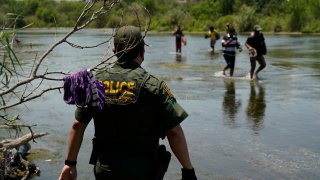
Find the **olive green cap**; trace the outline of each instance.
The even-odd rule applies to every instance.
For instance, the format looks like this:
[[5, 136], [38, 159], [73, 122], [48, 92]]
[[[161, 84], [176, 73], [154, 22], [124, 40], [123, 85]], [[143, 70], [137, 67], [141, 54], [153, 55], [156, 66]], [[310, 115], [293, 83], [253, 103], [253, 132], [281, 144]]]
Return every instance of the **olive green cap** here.
[[139, 28], [134, 26], [128, 25], [129, 26], [124, 26], [119, 28], [114, 36], [114, 44], [115, 48], [119, 51], [124, 50], [129, 50], [137, 46], [138, 45], [142, 45], [144, 44], [144, 40]]

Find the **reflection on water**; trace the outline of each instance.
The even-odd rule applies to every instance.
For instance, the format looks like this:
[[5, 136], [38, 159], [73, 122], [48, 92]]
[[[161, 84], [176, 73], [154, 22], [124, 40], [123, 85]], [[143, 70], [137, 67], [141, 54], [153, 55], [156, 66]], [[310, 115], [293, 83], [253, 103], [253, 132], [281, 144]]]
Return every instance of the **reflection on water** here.
[[[257, 83], [253, 81], [251, 82], [250, 83], [250, 94], [248, 102], [247, 111], [246, 109], [247, 118], [251, 128], [257, 133], [263, 126], [263, 122], [265, 114], [266, 105], [265, 100], [265, 91], [263, 87]], [[254, 85], [257, 85], [258, 90], [258, 94], [256, 91], [256, 86]]]
[[217, 52], [213, 51], [209, 51], [209, 56], [211, 60], [215, 60], [213, 59], [217, 58], [218, 55]]
[[181, 62], [182, 60], [181, 54], [176, 54], [176, 60], [177, 62]]
[[224, 116], [228, 116], [224, 118], [226, 120], [228, 125], [234, 126], [235, 124], [236, 115], [241, 105], [241, 101], [239, 100], [237, 100], [236, 95], [235, 82], [233, 80], [225, 82], [226, 91], [225, 92], [223, 102], [223, 106]]
[[186, 56], [184, 56], [181, 54], [176, 54], [176, 62], [180, 62], [178, 63], [183, 62], [187, 61], [186, 60]]

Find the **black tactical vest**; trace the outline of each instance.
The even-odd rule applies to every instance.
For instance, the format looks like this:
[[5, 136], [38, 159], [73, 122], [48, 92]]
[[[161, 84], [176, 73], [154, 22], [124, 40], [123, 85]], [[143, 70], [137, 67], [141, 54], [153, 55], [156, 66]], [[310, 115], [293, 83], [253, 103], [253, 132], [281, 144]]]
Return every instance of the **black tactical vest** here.
[[149, 75], [143, 68], [139, 67], [138, 68], [132, 69], [113, 68], [106, 71], [103, 77], [99, 77], [99, 80], [105, 84], [106, 88], [105, 92], [106, 98], [106, 104], [103, 111], [98, 111], [94, 117], [95, 129], [95, 136], [98, 140], [99, 148], [102, 152], [129, 154], [143, 154], [151, 152], [158, 146], [160, 134], [160, 121], [157, 117], [157, 110], [152, 101], [148, 98], [146, 98], [147, 94], [143, 87]]

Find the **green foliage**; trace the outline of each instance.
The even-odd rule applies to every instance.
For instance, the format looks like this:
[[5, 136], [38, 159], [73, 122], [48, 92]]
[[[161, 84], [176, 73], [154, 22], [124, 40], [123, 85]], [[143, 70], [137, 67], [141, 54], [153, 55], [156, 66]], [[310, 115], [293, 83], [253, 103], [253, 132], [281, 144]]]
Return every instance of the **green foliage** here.
[[237, 31], [241, 32], [248, 31], [252, 31], [253, 26], [256, 24], [258, 24], [257, 19], [256, 21], [257, 15], [256, 16], [255, 11], [254, 7], [245, 5], [243, 5], [240, 9], [239, 14], [236, 16], [231, 16], [233, 19], [234, 20], [230, 22], [237, 30]]
[[46, 8], [41, 7], [37, 9], [36, 13], [35, 13], [37, 18], [43, 21], [48, 24], [56, 22], [55, 21], [55, 17], [56, 17], [55, 13], [51, 10]]
[[157, 9], [157, 5], [156, 0], [143, 0], [143, 4], [146, 9], [148, 9], [148, 11], [149, 11], [151, 15], [155, 14]]
[[234, 11], [234, 0], [224, 0], [220, 1], [221, 5], [220, 4], [221, 8], [221, 14], [224, 15], [228, 15], [233, 13]]
[[216, 2], [211, 0], [203, 0], [196, 4], [193, 4], [195, 5], [189, 7], [191, 11], [191, 15], [199, 20], [205, 21], [206, 20], [214, 21], [216, 19], [220, 16], [219, 11], [218, 5], [220, 5]]
[[37, 0], [26, 0], [24, 3], [24, 9], [25, 9], [24, 11], [25, 15], [34, 15], [36, 13], [39, 6], [39, 1]]
[[0, 76], [1, 86], [7, 86], [10, 82], [10, 80], [16, 72], [16, 65], [19, 64], [18, 58], [13, 50], [13, 43], [12, 38], [15, 38], [14, 34], [15, 35], [13, 30], [9, 31], [7, 31], [1, 30], [0, 35], [0, 50], [2, 51], [1, 54], [3, 53], [3, 56], [1, 56], [0, 67]]
[[62, 1], [62, 2], [58, 4], [56, 8], [58, 13], [56, 13], [57, 25], [61, 27], [69, 27], [74, 25], [76, 20], [77, 20], [83, 9], [83, 6], [84, 4], [72, 2], [66, 1]]
[[143, 26], [147, 24], [144, 23], [151, 21], [147, 18], [149, 17], [148, 13], [145, 8], [141, 4], [137, 3], [133, 3], [129, 4], [125, 2], [119, 6], [114, 8], [112, 12], [107, 17], [106, 15], [103, 19], [103, 27], [118, 27], [119, 25], [128, 24], [139, 26]]
[[[232, 23], [238, 32], [251, 31], [254, 24], [259, 24], [263, 27], [264, 31], [284, 31], [319, 32], [320, 0], [199, 0], [196, 2], [182, 3], [178, 3], [174, 0], [123, 0], [106, 16], [99, 19], [91, 24], [90, 27], [114, 27], [120, 23], [128, 23], [139, 24], [136, 16], [131, 13], [134, 7], [142, 12], [143, 10], [142, 6], [146, 7], [152, 16], [151, 30], [160, 31], [170, 31], [179, 23], [185, 31], [206, 31], [210, 25], [214, 25], [216, 28], [224, 31], [226, 22]], [[5, 21], [3, 16], [9, 13], [15, 14], [21, 18], [14, 21], [16, 27], [20, 27], [33, 22], [35, 27], [48, 27], [52, 26], [63, 27], [72, 27], [75, 23], [85, 4], [83, 1], [61, 1], [59, 2], [51, 0], [26, 0], [22, 1], [8, 0], [0, 0], [0, 24], [9, 24], [13, 22]]]
[[[295, 0], [298, 2], [294, 3], [288, 3], [288, 7], [291, 11], [291, 17], [289, 23], [290, 32], [291, 31], [297, 31], [301, 30], [302, 27], [305, 21], [304, 21], [306, 17], [305, 6], [305, 0]], [[301, 15], [302, 13], [303, 15], [303, 16]]]

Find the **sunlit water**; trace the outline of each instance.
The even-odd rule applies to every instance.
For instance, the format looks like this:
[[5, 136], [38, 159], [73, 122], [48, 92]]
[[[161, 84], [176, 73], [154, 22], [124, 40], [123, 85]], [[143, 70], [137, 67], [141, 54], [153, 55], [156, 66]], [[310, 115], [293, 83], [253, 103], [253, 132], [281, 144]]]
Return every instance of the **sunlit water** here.
[[[224, 179], [320, 179], [320, 82], [320, 36], [307, 36], [265, 35], [268, 51], [266, 58], [267, 68], [261, 72], [259, 81], [250, 81], [247, 77], [250, 66], [248, 54], [246, 49], [236, 55], [236, 61], [235, 78], [224, 78], [215, 76], [224, 68], [225, 64], [221, 51], [220, 42], [216, 46], [216, 54], [211, 53], [209, 49], [209, 41], [202, 36], [187, 35], [188, 44], [182, 48], [182, 55], [178, 57], [175, 53], [174, 37], [167, 35], [148, 35], [145, 40], [150, 46], [146, 48], [145, 60], [142, 66], [150, 72], [161, 78], [166, 80], [178, 101], [189, 113], [189, 117], [182, 123], [188, 142], [191, 158], [199, 180]], [[32, 147], [31, 154], [37, 154], [34, 162], [41, 168], [41, 176], [34, 179], [57, 179], [64, 162], [68, 134], [74, 115], [74, 106], [66, 105], [58, 92], [52, 92], [17, 109], [25, 122], [31, 124], [38, 124], [33, 130], [37, 132], [49, 132], [49, 135], [37, 140], [37, 143], [31, 143]], [[46, 60], [41, 70], [58, 71], [75, 71], [93, 66], [99, 62], [104, 55], [111, 56], [111, 48], [106, 44], [100, 47], [91, 49], [76, 49], [64, 44], [54, 50]], [[28, 30], [17, 35], [23, 45], [18, 48], [20, 56], [28, 67], [32, 67], [32, 61], [43, 53], [48, 47], [65, 34], [68, 30]], [[78, 160], [78, 179], [93, 179], [92, 166], [88, 164], [91, 150], [91, 139], [93, 135], [92, 122], [85, 136]], [[109, 38], [104, 30], [88, 30], [83, 32], [75, 34], [69, 41], [84, 46], [93, 46]], [[180, 179], [180, 165], [174, 156], [164, 179]], [[240, 43], [244, 44], [247, 36], [239, 36]]]

